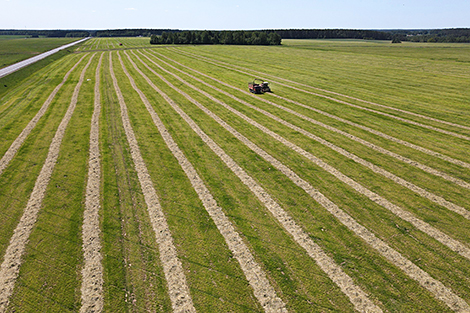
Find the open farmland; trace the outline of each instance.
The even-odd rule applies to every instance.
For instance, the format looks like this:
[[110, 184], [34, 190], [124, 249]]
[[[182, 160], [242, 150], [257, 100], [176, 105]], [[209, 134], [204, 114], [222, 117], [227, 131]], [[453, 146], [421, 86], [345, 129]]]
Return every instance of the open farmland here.
[[20, 61], [50, 50], [77, 40], [76, 38], [27, 38], [19, 36], [0, 36], [0, 69]]
[[150, 47], [150, 37], [98, 37], [92, 39], [77, 47], [75, 51], [107, 50], [114, 49], [126, 49], [133, 48]]
[[[285, 40], [282, 46], [148, 46], [142, 38], [95, 38], [80, 45], [76, 51], [37, 71], [36, 80], [25, 80], [0, 98], [0, 256], [0, 312], [155, 312], [470, 312], [470, 112], [467, 107], [470, 100], [470, 44], [391, 44], [383, 42], [319, 40]], [[252, 95], [246, 85], [257, 76], [269, 82], [274, 94]]]

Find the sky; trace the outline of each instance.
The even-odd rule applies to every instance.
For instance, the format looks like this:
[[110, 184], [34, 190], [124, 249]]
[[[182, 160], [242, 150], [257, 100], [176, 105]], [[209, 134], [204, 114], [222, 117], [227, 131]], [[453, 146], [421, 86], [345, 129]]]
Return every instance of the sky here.
[[276, 0], [227, 0], [223, 1], [207, 0], [192, 1], [188, 0], [153, 0], [84, 0], [78, 1], [56, 0], [0, 0], [0, 29], [108, 29], [129, 28], [186, 29], [231, 30], [305, 28], [392, 29], [421, 29], [470, 27], [470, 0], [373, 0], [290, 0], [286, 1]]

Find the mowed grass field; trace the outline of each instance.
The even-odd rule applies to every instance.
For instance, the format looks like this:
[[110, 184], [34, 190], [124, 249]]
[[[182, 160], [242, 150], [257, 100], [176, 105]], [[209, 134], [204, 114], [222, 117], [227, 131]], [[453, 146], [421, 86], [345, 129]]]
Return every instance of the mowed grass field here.
[[77, 40], [77, 38], [26, 38], [19, 36], [0, 36], [0, 68], [5, 67], [31, 57]]
[[[470, 115], [469, 110], [470, 44], [427, 44], [345, 40], [284, 40], [282, 46], [148, 46], [142, 38], [94, 38], [79, 46], [76, 52], [62, 57], [5, 93], [0, 101], [0, 256], [0, 312], [264, 312], [470, 312]], [[250, 95], [246, 84], [255, 77], [269, 82], [273, 93]]]
[[76, 47], [76, 51], [86, 51], [99, 50], [122, 49], [136, 48], [147, 47], [151, 47], [149, 37], [98, 37], [87, 41], [81, 45]]

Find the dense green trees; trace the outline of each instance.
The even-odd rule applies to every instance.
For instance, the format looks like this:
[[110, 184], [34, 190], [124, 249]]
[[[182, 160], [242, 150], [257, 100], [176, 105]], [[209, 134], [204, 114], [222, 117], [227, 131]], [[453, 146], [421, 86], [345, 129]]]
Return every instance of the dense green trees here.
[[67, 33], [65, 37], [73, 37], [73, 38], [88, 37], [90, 34], [88, 32], [84, 31], [78, 31], [74, 32], [71, 32]]
[[466, 43], [470, 42], [470, 28], [456, 28], [454, 29], [444, 29], [422, 30], [395, 30], [385, 31], [392, 34], [394, 38], [398, 38], [402, 41], [421, 42], [445, 42]]
[[164, 32], [176, 32], [180, 30], [164, 29], [109, 29], [107, 30], [39, 30], [0, 30], [0, 35], [17, 35], [32, 36], [55, 37], [86, 37], [90, 36], [97, 37], [136, 37], [138, 36], [149, 37], [153, 34], [160, 35]]
[[171, 32], [179, 32], [179, 30], [171, 29], [109, 29], [107, 30], [103, 30], [93, 31], [92, 34], [95, 37], [136, 37], [140, 36], [145, 37], [149, 37], [152, 35], [160, 35], [164, 32], [170, 33]]
[[257, 31], [206, 31], [198, 31], [166, 32], [162, 32], [161, 36], [153, 35], [152, 34], [150, 42], [152, 44], [215, 44], [238, 45], [281, 45], [281, 37], [277, 32]]
[[381, 31], [369, 30], [338, 29], [282, 29], [280, 30], [274, 30], [284, 39], [360, 39], [383, 40], [391, 40], [392, 38], [390, 34]]
[[34, 37], [36, 38], [40, 36], [43, 37], [86, 37], [90, 36], [90, 31], [74, 30], [0, 30], [0, 35], [18, 35], [30, 37]]

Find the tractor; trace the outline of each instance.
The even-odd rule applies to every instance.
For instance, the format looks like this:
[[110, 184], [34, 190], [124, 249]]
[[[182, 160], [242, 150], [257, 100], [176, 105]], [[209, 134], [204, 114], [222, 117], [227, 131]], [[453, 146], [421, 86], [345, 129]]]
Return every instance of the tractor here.
[[268, 82], [264, 82], [263, 80], [259, 79], [254, 79], [253, 82], [248, 83], [248, 85], [250, 92], [257, 94], [262, 94], [266, 92], [271, 92], [271, 90]]

